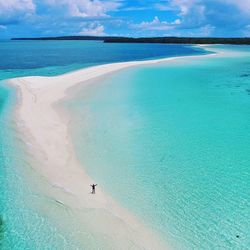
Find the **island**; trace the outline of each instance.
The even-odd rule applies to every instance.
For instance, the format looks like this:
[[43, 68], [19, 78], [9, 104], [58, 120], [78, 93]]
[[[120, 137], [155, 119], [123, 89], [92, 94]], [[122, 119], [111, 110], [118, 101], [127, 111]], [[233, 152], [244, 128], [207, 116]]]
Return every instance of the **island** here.
[[61, 36], [59, 37], [43, 37], [21, 38], [13, 38], [10, 40], [93, 40], [102, 41], [106, 43], [151, 43], [174, 44], [225, 44], [246, 45], [250, 45], [250, 37], [241, 38], [237, 38], [209, 37], [142, 37], [138, 38], [128, 37], [106, 36]]

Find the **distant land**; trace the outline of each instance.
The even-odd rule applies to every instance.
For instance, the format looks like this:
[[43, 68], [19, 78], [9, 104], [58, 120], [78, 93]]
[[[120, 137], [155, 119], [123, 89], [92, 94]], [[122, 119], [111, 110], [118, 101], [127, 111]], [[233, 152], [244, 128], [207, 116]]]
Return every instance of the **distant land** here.
[[104, 42], [111, 43], [156, 43], [177, 44], [240, 44], [238, 45], [243, 44], [250, 45], [250, 38], [210, 38], [200, 37], [202, 38], [194, 37], [165, 37], [135, 38], [110, 38], [105, 38]]
[[124, 37], [105, 36], [60, 36], [58, 37], [42, 37], [24, 38], [11, 38], [11, 40], [98, 40], [103, 41], [107, 39], [120, 39]]
[[10, 40], [96, 40], [103, 41], [106, 43], [153, 43], [174, 44], [225, 44], [246, 45], [250, 45], [250, 38], [227, 38], [205, 37], [146, 37], [138, 38], [126, 37], [104, 36], [62, 36], [58, 37], [47, 37], [25, 38], [13, 38]]

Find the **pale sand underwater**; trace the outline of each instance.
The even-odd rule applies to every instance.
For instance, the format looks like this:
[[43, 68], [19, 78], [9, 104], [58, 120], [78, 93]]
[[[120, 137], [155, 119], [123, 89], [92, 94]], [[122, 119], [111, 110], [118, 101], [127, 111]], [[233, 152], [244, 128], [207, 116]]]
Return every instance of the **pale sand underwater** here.
[[93, 179], [85, 173], [84, 169], [79, 162], [74, 151], [69, 130], [69, 124], [70, 122], [59, 106], [59, 102], [67, 97], [67, 90], [80, 84], [83, 86], [88, 84], [88, 80], [94, 79], [129, 67], [133, 67], [141, 65], [163, 63], [180, 60], [184, 58], [191, 60], [202, 57], [209, 57], [221, 55], [224, 53], [216, 50], [217, 54], [171, 58], [155, 60], [107, 64], [88, 68], [70, 73], [54, 77], [27, 77], [12, 79], [8, 82], [17, 87], [19, 91], [19, 99], [16, 112], [16, 120], [19, 125], [19, 130], [28, 146], [28, 151], [32, 154], [34, 159], [33, 167], [38, 174], [47, 181], [48, 187], [43, 189], [39, 189], [45, 196], [56, 201], [57, 205], [52, 208], [45, 205], [37, 207], [46, 214], [48, 218], [64, 229], [66, 233], [73, 228], [75, 229], [74, 240], [87, 244], [88, 249], [92, 249], [97, 245], [90, 243], [96, 240], [102, 249], [168, 249], [167, 243], [160, 239], [158, 235], [140, 222], [136, 217], [121, 207], [107, 194], [103, 192], [101, 187], [97, 186], [97, 191], [95, 195], [90, 194], [90, 184], [94, 183]]

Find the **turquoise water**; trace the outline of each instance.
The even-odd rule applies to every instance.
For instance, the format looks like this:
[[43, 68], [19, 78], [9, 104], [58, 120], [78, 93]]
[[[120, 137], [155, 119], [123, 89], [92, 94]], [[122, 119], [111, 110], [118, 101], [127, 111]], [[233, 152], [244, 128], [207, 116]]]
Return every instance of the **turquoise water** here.
[[[73, 235], [67, 235], [51, 222], [46, 214], [41, 212], [41, 208], [46, 200], [46, 206], [51, 206], [46, 209], [53, 208], [53, 201], [49, 202], [38, 192], [33, 190], [26, 175], [32, 175], [32, 179], [36, 186], [41, 186], [46, 187], [46, 183], [37, 177], [32, 169], [32, 162], [26, 150], [27, 146], [22, 140], [16, 130], [16, 125], [13, 120], [14, 110], [16, 103], [16, 91], [1, 81], [0, 86], [0, 181], [1, 185], [0, 196], [0, 249], [8, 250], [61, 249], [83, 249], [84, 246], [75, 245], [72, 240]], [[136, 60], [141, 60], [149, 58], [170, 57], [170, 56], [204, 54], [205, 52], [201, 49], [190, 46], [174, 45], [169, 46], [148, 44], [142, 45], [126, 45], [122, 44], [110, 45], [98, 42], [66, 41], [51, 41], [47, 42], [35, 41], [0, 41], [0, 80], [21, 76], [34, 75], [56, 75], [89, 66], [109, 62]], [[86, 241], [87, 250], [89, 245]]]
[[185, 59], [171, 63], [124, 70], [107, 78], [99, 79], [97, 84], [94, 83], [80, 92], [77, 99], [69, 100], [66, 104], [74, 120], [74, 139], [79, 158], [89, 173], [102, 188], [111, 194], [122, 205], [137, 215], [146, 224], [161, 234], [174, 249], [250, 249], [250, 142], [250, 48], [246, 46], [220, 46], [213, 48], [228, 51], [232, 51], [237, 54], [220, 57], [200, 58], [195, 60]]
[[44, 197], [33, 191], [28, 182], [26, 176], [27, 172], [38, 185], [41, 181], [35, 178], [30, 161], [28, 159], [23, 142], [13, 125], [13, 108], [16, 102], [15, 95], [15, 90], [0, 84], [0, 143], [0, 167], [1, 165], [0, 180], [1, 185], [0, 194], [1, 199], [0, 206], [0, 249], [6, 250], [47, 249], [77, 249], [77, 247], [54, 225], [41, 213], [35, 209], [44, 202]]

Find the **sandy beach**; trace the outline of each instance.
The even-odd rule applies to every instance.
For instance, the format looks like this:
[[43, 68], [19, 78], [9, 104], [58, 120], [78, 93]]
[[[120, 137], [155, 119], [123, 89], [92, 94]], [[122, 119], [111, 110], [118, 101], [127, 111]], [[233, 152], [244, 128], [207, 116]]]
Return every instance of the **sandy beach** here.
[[[26, 144], [36, 163], [33, 167], [39, 175], [46, 179], [49, 188], [44, 188], [43, 194], [50, 198], [51, 204], [39, 208], [53, 221], [59, 225], [67, 231], [74, 227], [77, 233], [75, 235], [76, 241], [85, 242], [90, 239], [92, 241], [98, 240], [104, 249], [168, 249], [167, 243], [160, 239], [156, 232], [145, 226], [137, 218], [117, 204], [109, 195], [102, 191], [102, 187], [98, 186], [96, 195], [90, 194], [90, 184], [95, 183], [93, 179], [85, 173], [84, 168], [79, 162], [76, 156], [69, 132], [68, 119], [58, 108], [58, 103], [67, 97], [67, 90], [79, 84], [82, 86], [88, 84], [88, 80], [94, 79], [129, 67], [169, 62], [175, 60], [179, 60], [183, 57], [154, 60], [117, 63], [96, 66], [54, 77], [27, 77], [11, 79], [9, 83], [17, 87], [19, 98], [16, 113], [16, 119], [18, 124], [20, 124], [19, 129]], [[184, 58], [189, 60], [201, 57], [202, 56], [192, 56]], [[216, 56], [214, 54], [204, 55], [205, 57]], [[87, 249], [96, 249], [94, 244]]]

